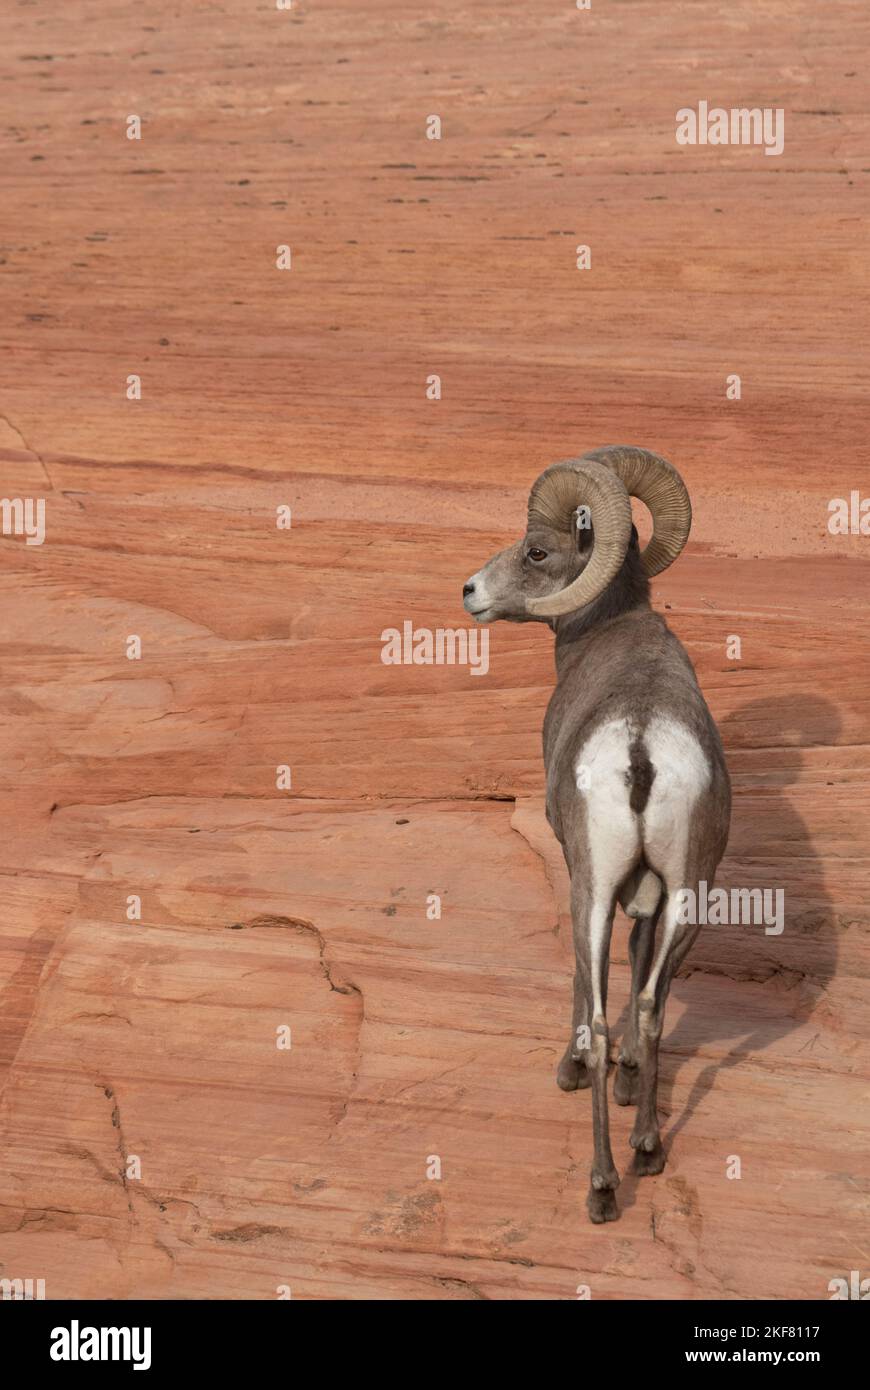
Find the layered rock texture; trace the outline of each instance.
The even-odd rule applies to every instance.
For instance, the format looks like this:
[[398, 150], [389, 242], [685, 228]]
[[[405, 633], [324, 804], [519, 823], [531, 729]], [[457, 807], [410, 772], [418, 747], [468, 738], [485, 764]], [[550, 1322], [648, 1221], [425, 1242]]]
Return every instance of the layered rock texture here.
[[[7, 113], [2, 281], [1, 495], [45, 499], [45, 542], [2, 535], [2, 922], [0, 932], [0, 1278], [44, 1278], [47, 1298], [559, 1299], [828, 1297], [829, 1280], [870, 1269], [868, 1226], [868, 537], [830, 532], [829, 501], [867, 487], [865, 327], [854, 306], [866, 292], [866, 97], [855, 57], [869, 22], [852, 4], [630, 6], [350, 3], [93, 6], [76, 0], [59, 7], [15, 7], [4, 17]], [[592, 1228], [583, 1207], [592, 1144], [589, 1093], [560, 1094], [553, 1077], [569, 1031], [572, 955], [564, 869], [543, 815], [540, 728], [553, 678], [551, 636], [543, 626], [493, 627], [485, 677], [462, 665], [384, 665], [385, 628], [464, 628], [462, 580], [522, 529], [528, 484], [551, 461], [608, 442], [641, 443], [671, 457], [689, 484], [697, 518], [686, 554], [654, 584], [654, 600], [686, 644], [726, 743], [736, 799], [722, 886], [784, 890], [784, 931], [737, 925], [705, 930], [672, 992], [662, 1045], [660, 1101], [669, 1165], [658, 1179], [628, 1175], [631, 1110], [611, 1110], [621, 1220]], [[675, 144], [674, 112], [699, 100], [785, 109], [785, 151]], [[615, 929], [609, 1012], [618, 1041], [628, 986], [625, 919]]]

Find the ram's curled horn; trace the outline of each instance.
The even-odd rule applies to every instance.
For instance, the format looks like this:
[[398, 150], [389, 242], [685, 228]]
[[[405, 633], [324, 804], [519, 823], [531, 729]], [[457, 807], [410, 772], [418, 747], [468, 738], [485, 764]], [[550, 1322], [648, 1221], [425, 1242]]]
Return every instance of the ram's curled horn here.
[[527, 601], [528, 612], [536, 617], [554, 617], [569, 613], [591, 602], [604, 590], [621, 568], [631, 536], [631, 494], [647, 505], [653, 519], [653, 535], [640, 557], [647, 576], [654, 576], [671, 564], [685, 546], [691, 524], [691, 505], [686, 488], [675, 468], [662, 457], [635, 446], [609, 446], [550, 467], [534, 484], [529, 498], [529, 529], [536, 525], [565, 531], [573, 529], [578, 506], [588, 506], [594, 529], [593, 555], [578, 578], [557, 594]]
[[679, 556], [689, 536], [692, 517], [691, 504], [685, 484], [676, 469], [665, 458], [644, 449], [632, 446], [610, 446], [590, 452], [583, 457], [604, 463], [616, 473], [630, 495], [636, 497], [647, 506], [653, 520], [653, 535], [641, 555], [643, 566], [648, 577], [652, 577], [664, 570]]
[[577, 579], [556, 594], [527, 601], [527, 611], [535, 616], [552, 617], [567, 614], [591, 602], [611, 581], [622, 566], [630, 539], [632, 520], [629, 495], [617, 475], [603, 462], [583, 458], [555, 465], [544, 473], [533, 486], [529, 500], [528, 527], [531, 531], [536, 525], [569, 532], [575, 528], [578, 506], [589, 507], [594, 529], [594, 546], [588, 563]]

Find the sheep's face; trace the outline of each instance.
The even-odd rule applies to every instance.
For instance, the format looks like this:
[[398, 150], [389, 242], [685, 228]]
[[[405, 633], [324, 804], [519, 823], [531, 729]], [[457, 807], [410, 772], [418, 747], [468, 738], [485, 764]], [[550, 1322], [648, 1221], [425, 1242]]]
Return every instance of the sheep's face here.
[[526, 611], [526, 600], [555, 594], [573, 581], [585, 566], [591, 551], [591, 530], [572, 534], [536, 526], [519, 542], [498, 553], [463, 585], [464, 608], [479, 623], [488, 623], [501, 619], [518, 622], [549, 620], [534, 617]]

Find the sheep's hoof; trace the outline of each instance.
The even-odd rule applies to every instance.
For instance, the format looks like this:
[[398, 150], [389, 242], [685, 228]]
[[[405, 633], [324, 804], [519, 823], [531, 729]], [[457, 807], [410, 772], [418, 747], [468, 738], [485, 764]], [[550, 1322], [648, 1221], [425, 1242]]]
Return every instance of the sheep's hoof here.
[[637, 1065], [620, 1059], [614, 1082], [614, 1099], [617, 1104], [624, 1106], [637, 1104], [639, 1088], [639, 1069]]
[[590, 1220], [595, 1224], [601, 1224], [618, 1219], [619, 1215], [615, 1192], [611, 1189], [600, 1189], [590, 1188], [587, 1199], [587, 1208]]
[[653, 1176], [662, 1172], [666, 1163], [666, 1154], [659, 1138], [655, 1136], [652, 1147], [645, 1147], [652, 1141], [652, 1136], [644, 1139], [642, 1147], [641, 1143], [636, 1144], [633, 1135], [630, 1141], [635, 1148], [632, 1166], [633, 1173], [638, 1176]]
[[591, 1084], [591, 1079], [585, 1061], [572, 1057], [570, 1047], [559, 1063], [556, 1077], [557, 1085], [564, 1091], [571, 1091], [588, 1088]]

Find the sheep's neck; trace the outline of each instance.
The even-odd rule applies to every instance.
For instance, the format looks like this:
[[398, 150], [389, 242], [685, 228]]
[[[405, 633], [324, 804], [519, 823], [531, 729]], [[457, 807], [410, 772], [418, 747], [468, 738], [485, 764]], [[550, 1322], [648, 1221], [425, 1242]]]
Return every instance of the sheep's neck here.
[[650, 611], [650, 585], [640, 567], [639, 559], [632, 553], [615, 579], [595, 601], [576, 612], [554, 619], [551, 624], [556, 636], [556, 659], [558, 668], [561, 659], [579, 643], [583, 643], [593, 632], [611, 621], [628, 613]]

